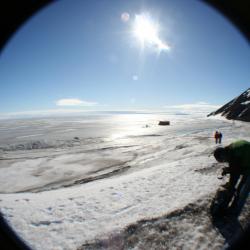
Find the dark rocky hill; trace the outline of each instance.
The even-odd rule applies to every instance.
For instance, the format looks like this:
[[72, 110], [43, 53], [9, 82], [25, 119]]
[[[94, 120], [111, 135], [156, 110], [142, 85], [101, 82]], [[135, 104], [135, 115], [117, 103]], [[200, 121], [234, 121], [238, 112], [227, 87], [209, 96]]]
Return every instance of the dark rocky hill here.
[[208, 115], [209, 116], [220, 114], [228, 119], [238, 120], [250, 122], [250, 88], [249, 88], [239, 96], [235, 98], [217, 110], [213, 112]]

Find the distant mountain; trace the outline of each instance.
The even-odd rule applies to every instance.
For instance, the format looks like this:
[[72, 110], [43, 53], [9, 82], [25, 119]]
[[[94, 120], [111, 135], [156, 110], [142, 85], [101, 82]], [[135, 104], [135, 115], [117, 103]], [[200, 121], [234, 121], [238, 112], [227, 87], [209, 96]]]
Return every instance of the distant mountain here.
[[208, 115], [209, 116], [220, 114], [228, 119], [238, 120], [250, 122], [250, 88], [249, 88], [239, 96], [235, 98], [220, 108], [216, 111], [213, 112]]

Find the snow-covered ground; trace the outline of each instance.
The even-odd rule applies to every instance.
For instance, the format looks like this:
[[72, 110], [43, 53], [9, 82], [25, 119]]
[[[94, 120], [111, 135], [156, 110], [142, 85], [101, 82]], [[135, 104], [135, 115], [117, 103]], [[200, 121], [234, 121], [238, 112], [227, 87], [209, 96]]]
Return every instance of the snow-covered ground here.
[[[205, 118], [200, 116], [178, 115], [134, 114], [110, 115], [82, 117], [11, 120], [0, 121], [0, 205], [2, 214], [23, 239], [35, 249], [75, 249], [82, 246], [83, 249], [98, 248], [94, 243], [87, 246], [85, 242], [96, 242], [103, 239], [109, 239], [110, 235], [121, 234], [130, 225], [144, 219], [161, 218], [183, 209], [191, 204], [206, 207], [219, 186], [227, 180], [217, 180], [220, 170], [220, 166], [211, 155], [216, 146], [213, 137], [214, 130], [219, 130], [224, 134], [222, 145], [226, 145], [237, 139], [250, 140], [250, 125], [246, 123], [228, 121], [222, 118]], [[199, 221], [204, 223], [206, 215], [198, 221], [194, 214], [193, 225], [188, 227], [185, 231], [197, 235], [190, 241], [179, 241], [185, 249], [192, 249], [193, 243], [201, 249], [218, 249], [224, 245], [223, 237], [214, 228], [205, 238], [201, 238], [202, 232]], [[158, 120], [171, 120], [171, 126], [157, 126]], [[179, 230], [189, 223], [187, 219], [174, 226]], [[138, 244], [134, 247], [138, 249]]]

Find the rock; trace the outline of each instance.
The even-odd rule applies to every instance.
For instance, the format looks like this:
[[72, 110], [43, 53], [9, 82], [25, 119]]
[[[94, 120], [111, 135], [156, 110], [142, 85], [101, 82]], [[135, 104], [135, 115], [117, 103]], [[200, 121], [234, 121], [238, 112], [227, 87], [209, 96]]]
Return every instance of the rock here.
[[207, 115], [208, 116], [210, 116], [220, 114], [228, 119], [245, 121], [248, 122], [250, 122], [250, 88], [249, 88], [239, 96], [235, 98], [217, 110]]

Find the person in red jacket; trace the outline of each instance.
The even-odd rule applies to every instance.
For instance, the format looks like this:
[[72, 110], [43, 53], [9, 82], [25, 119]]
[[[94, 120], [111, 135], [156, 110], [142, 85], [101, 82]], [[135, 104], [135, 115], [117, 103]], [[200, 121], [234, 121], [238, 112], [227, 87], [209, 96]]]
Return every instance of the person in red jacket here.
[[219, 139], [219, 132], [217, 130], [214, 135], [216, 145], [218, 143]]

